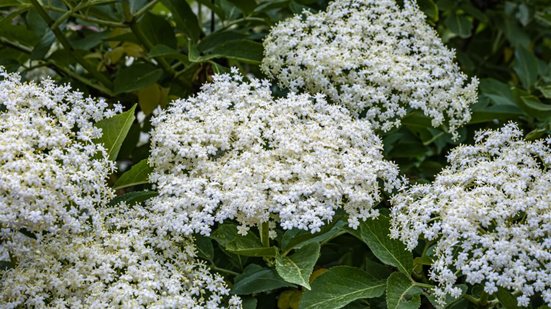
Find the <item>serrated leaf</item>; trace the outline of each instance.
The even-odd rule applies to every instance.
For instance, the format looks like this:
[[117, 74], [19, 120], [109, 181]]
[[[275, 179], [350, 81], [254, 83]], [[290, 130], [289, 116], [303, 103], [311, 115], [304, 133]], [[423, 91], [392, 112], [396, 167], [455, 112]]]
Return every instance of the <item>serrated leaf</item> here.
[[117, 157], [124, 140], [128, 133], [132, 124], [135, 119], [135, 114], [136, 104], [130, 110], [114, 116], [110, 118], [104, 119], [96, 123], [96, 127], [102, 129], [102, 137], [96, 142], [102, 143], [107, 150], [109, 160], [115, 161]]
[[310, 290], [309, 278], [318, 259], [320, 254], [320, 245], [317, 243], [312, 243], [297, 250], [290, 256], [286, 256], [276, 255], [276, 271], [282, 278], [288, 282], [300, 285]]
[[158, 193], [154, 191], [132, 191], [116, 197], [110, 201], [109, 205], [114, 206], [122, 202], [124, 202], [129, 205], [133, 205], [144, 201], [157, 195], [158, 195]]
[[129, 67], [125, 67], [120, 70], [115, 78], [114, 83], [114, 90], [116, 94], [125, 93], [131, 92], [140, 89], [156, 82], [160, 79], [163, 73], [162, 69], [157, 68], [150, 64], [142, 63], [138, 63]]
[[292, 287], [293, 285], [286, 282], [281, 278], [271, 269], [262, 267], [255, 264], [249, 264], [245, 269], [243, 273], [235, 277], [235, 282], [231, 292], [237, 295], [246, 295], [268, 291], [284, 287]]
[[352, 234], [358, 237], [365, 242], [376, 257], [382, 262], [391, 266], [397, 267], [399, 271], [405, 274], [410, 274], [413, 268], [413, 257], [411, 252], [407, 251], [403, 243], [398, 240], [392, 239], [388, 235], [390, 228], [389, 218], [381, 214], [377, 219], [367, 220], [361, 223], [358, 231], [350, 230]]
[[360, 299], [378, 297], [384, 294], [386, 284], [384, 280], [375, 277], [359, 268], [344, 266], [336, 266], [321, 275], [312, 283], [311, 290], [305, 292], [301, 299], [299, 308], [306, 309], [334, 309], [341, 308], [353, 301]]
[[137, 185], [144, 184], [148, 183], [148, 178], [150, 173], [153, 169], [147, 164], [147, 159], [144, 159], [134, 165], [127, 171], [121, 175], [114, 185], [114, 189], [116, 190]]
[[388, 309], [416, 309], [420, 307], [421, 303], [420, 295], [423, 293], [422, 289], [414, 285], [410, 279], [400, 272], [392, 273], [387, 280], [386, 297], [387, 305]]

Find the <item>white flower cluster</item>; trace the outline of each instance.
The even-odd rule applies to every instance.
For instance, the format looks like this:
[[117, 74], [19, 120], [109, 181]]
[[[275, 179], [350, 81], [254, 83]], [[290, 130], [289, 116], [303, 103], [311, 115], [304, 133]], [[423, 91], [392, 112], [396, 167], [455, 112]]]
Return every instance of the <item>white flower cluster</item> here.
[[449, 156], [449, 166], [440, 173], [432, 184], [414, 186], [393, 197], [391, 236], [404, 242], [410, 250], [416, 246], [420, 237], [436, 243], [433, 265], [431, 269], [431, 278], [439, 283], [435, 293], [442, 299], [447, 294], [457, 297], [461, 291], [454, 284], [462, 274], [470, 284], [482, 283], [486, 292], [492, 295], [500, 286], [518, 294], [518, 305], [527, 306], [532, 295], [541, 292], [546, 303], [551, 305], [551, 140], [530, 142], [523, 140], [521, 132], [515, 124], [508, 124], [499, 131], [478, 131], [475, 145], [456, 147]]
[[454, 61], [454, 53], [445, 47], [435, 32], [424, 20], [424, 15], [413, 0], [404, 0], [402, 8], [393, 0], [336, 0], [331, 2], [326, 12], [314, 14], [305, 12], [304, 16], [296, 16], [280, 23], [272, 29], [264, 42], [265, 54], [261, 67], [267, 75], [278, 80], [281, 85], [295, 91], [304, 89], [312, 93], [322, 92], [334, 101], [347, 107], [353, 112], [370, 120], [374, 128], [386, 131], [397, 126], [409, 110], [418, 109], [432, 119], [432, 125], [436, 127], [444, 126], [456, 136], [455, 130], [470, 120], [469, 106], [477, 100], [478, 80], [472, 79], [470, 83]]
[[191, 239], [170, 235], [158, 236], [151, 226], [150, 212], [139, 205], [133, 207], [123, 204], [117, 206], [118, 211], [111, 209], [102, 214], [105, 219], [105, 225], [101, 232], [80, 234], [72, 238], [47, 236], [39, 243], [35, 241], [33, 250], [15, 255], [19, 262], [17, 267], [4, 272], [0, 286], [0, 300], [3, 308], [31, 307], [36, 308], [156, 308], [241, 308], [240, 298], [229, 296], [229, 291], [222, 277], [211, 274], [206, 266], [195, 260], [195, 248]]
[[372, 131], [368, 122], [364, 120], [355, 121], [344, 108], [328, 104], [321, 95], [317, 96], [291, 94], [284, 98], [276, 99], [272, 97], [269, 82], [253, 79], [247, 83], [235, 72], [228, 74], [214, 76], [214, 82], [203, 86], [202, 90], [194, 97], [173, 102], [169, 109], [162, 112], [153, 119], [152, 144], [150, 163], [154, 170], [149, 180], [158, 185], [159, 196], [153, 204], [154, 210], [165, 215], [165, 227], [174, 232], [189, 234], [194, 232], [209, 234], [213, 223], [235, 218], [241, 225], [240, 232], [245, 234], [249, 227], [265, 222], [279, 222], [284, 229], [298, 228], [315, 232], [326, 222], [331, 220], [338, 208], [343, 208], [348, 215], [349, 226], [355, 227], [364, 219], [378, 215], [373, 208], [381, 199], [380, 182], [384, 184], [385, 190], [390, 191], [400, 186], [397, 166], [383, 159], [381, 141]]
[[96, 208], [106, 204], [113, 196], [112, 190], [104, 184], [114, 167], [113, 163], [108, 160], [104, 147], [94, 143], [93, 139], [101, 137], [102, 131], [94, 127], [93, 123], [113, 115], [121, 109], [119, 105], [114, 110], [108, 109], [108, 104], [102, 99], [85, 98], [82, 93], [73, 91], [67, 86], [56, 86], [49, 78], [39, 84], [21, 82], [19, 75], [6, 73], [0, 66], [0, 225], [5, 235], [22, 228], [32, 232], [46, 231], [52, 233], [60, 231], [78, 232], [84, 229], [88, 221], [97, 224], [98, 220]]

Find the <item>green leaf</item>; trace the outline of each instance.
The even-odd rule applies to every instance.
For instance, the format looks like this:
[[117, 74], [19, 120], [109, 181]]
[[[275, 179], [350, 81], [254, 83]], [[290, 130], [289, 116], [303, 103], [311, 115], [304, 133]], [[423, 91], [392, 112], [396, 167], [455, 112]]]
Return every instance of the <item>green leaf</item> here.
[[249, 298], [242, 298], [242, 308], [245, 309], [256, 309], [257, 307], [257, 303], [258, 303], [257, 299], [252, 297], [247, 297]]
[[2, 0], [4, 1], [0, 2], [0, 8], [14, 6], [21, 6], [23, 4], [21, 0]]
[[312, 243], [295, 251], [293, 255], [289, 256], [276, 255], [276, 271], [282, 278], [288, 282], [300, 285], [309, 290], [310, 288], [309, 279], [320, 254], [320, 245], [317, 243]]
[[214, 247], [210, 238], [203, 236], [199, 236], [201, 235], [195, 237], [196, 239], [197, 255], [201, 258], [211, 261], [213, 260], [214, 256]]
[[529, 51], [523, 47], [518, 47], [515, 51], [515, 60], [513, 66], [513, 68], [525, 88], [528, 89], [532, 88], [536, 81], [538, 73], [538, 62], [536, 57]]
[[302, 297], [299, 308], [306, 309], [334, 309], [341, 308], [353, 301], [359, 299], [379, 297], [383, 295], [385, 290], [385, 280], [375, 277], [359, 268], [344, 266], [337, 266], [330, 269], [317, 278], [312, 284], [311, 290], [305, 292]]
[[407, 126], [414, 127], [418, 127], [425, 128], [432, 127], [432, 123], [431, 119], [423, 114], [423, 112], [416, 110], [410, 112], [402, 119], [402, 123]]
[[499, 286], [497, 294], [498, 299], [503, 307], [507, 309], [515, 309], [520, 308], [517, 301], [516, 297], [512, 295], [509, 291]]
[[529, 141], [533, 141], [540, 138], [546, 134], [546, 133], [549, 134], [551, 130], [549, 130], [546, 128], [539, 128], [531, 131], [525, 136], [525, 140]]
[[145, 37], [145, 39], [149, 42], [150, 46], [162, 44], [171, 48], [176, 48], [177, 42], [175, 35], [174, 28], [170, 24], [164, 17], [153, 14], [148, 12], [138, 21], [137, 26], [141, 31]]
[[494, 105], [488, 107], [480, 108], [472, 106], [473, 111], [471, 119], [469, 124], [473, 124], [493, 121], [494, 119], [503, 120], [512, 119], [518, 116], [524, 114], [518, 107], [509, 105]]
[[414, 285], [408, 277], [399, 272], [392, 273], [387, 280], [386, 297], [388, 309], [416, 309], [420, 307], [421, 303], [420, 295], [423, 293], [422, 289]]
[[524, 104], [528, 107], [536, 111], [541, 112], [548, 113], [546, 112], [551, 112], [551, 105], [542, 103], [539, 99], [538, 97], [530, 95], [531, 96], [521, 96], [521, 99]]
[[493, 121], [494, 119], [503, 120], [513, 119], [514, 118], [524, 114], [515, 102], [515, 98], [509, 85], [491, 78], [485, 78], [480, 81], [480, 101], [472, 106], [472, 117], [469, 123], [472, 124]]
[[[510, 16], [505, 15], [504, 17], [502, 14], [503, 18], [503, 24], [498, 26], [497, 29], [502, 29], [509, 42], [514, 46], [518, 48], [519, 47], [527, 48], [531, 43], [530, 37], [524, 29], [524, 28], [519, 26], [518, 22]], [[501, 21], [497, 20], [498, 24]]]
[[114, 185], [114, 189], [116, 190], [137, 185], [144, 184], [148, 183], [148, 178], [150, 173], [153, 169], [147, 164], [147, 159], [144, 159], [134, 165], [127, 171], [121, 175]]
[[31, 55], [31, 59], [39, 60], [44, 58], [47, 54], [51, 48], [53, 43], [55, 42], [55, 36], [53, 32], [49, 29], [47, 29], [42, 36], [40, 40], [37, 45], [33, 48]]
[[371, 220], [367, 220], [361, 223], [358, 231], [350, 230], [351, 233], [365, 242], [376, 257], [382, 262], [391, 266], [397, 267], [399, 271], [409, 276], [413, 268], [413, 260], [412, 253], [406, 250], [405, 246], [399, 240], [391, 239], [389, 236], [390, 225], [388, 216], [380, 215], [377, 219]]
[[154, 191], [132, 191], [134, 192], [129, 192], [122, 195], [116, 197], [110, 201], [109, 205], [111, 206], [115, 206], [120, 203], [124, 202], [129, 205], [133, 205], [144, 201], [157, 195], [158, 193]]
[[248, 15], [252, 12], [253, 12], [257, 5], [256, 1], [254, 0], [227, 0], [233, 4], [242, 11], [244, 15]]
[[231, 292], [237, 295], [247, 295], [255, 293], [265, 292], [284, 287], [292, 287], [293, 285], [288, 283], [283, 280], [271, 269], [262, 267], [255, 264], [249, 264], [245, 269], [243, 273], [235, 277], [235, 282]]
[[163, 73], [162, 69], [156, 67], [150, 64], [142, 63], [138, 63], [129, 67], [125, 67], [120, 70], [116, 77], [114, 81], [114, 90], [116, 94], [131, 92], [139, 89], [154, 83], [158, 81], [161, 77]]
[[455, 11], [452, 11], [445, 21], [445, 24], [449, 29], [451, 31], [457, 35], [462, 38], [467, 38], [471, 36], [472, 20], [466, 16], [462, 15], [457, 15]]
[[141, 111], [147, 116], [151, 114], [158, 106], [166, 106], [168, 103], [168, 97], [170, 88], [165, 88], [161, 87], [158, 83], [154, 83], [140, 89], [136, 92]]
[[281, 247], [283, 252], [296, 248], [300, 248], [303, 246], [313, 243], [320, 243], [330, 239], [334, 237], [341, 232], [346, 224], [343, 220], [334, 221], [331, 224], [325, 225], [321, 228], [320, 232], [312, 234], [310, 231], [306, 231], [298, 229], [292, 229], [285, 232], [282, 238], [281, 243]]
[[436, 4], [435, 4], [433, 0], [417, 0], [418, 4], [421, 9], [425, 14], [426, 16], [434, 21], [437, 21], [439, 16], [438, 13], [438, 8]]
[[205, 62], [211, 59], [218, 58], [225, 58], [253, 64], [258, 64], [261, 62], [263, 55], [263, 47], [260, 43], [250, 40], [243, 39], [241, 40], [233, 40], [217, 46], [212, 49], [211, 53], [204, 55], [199, 55], [199, 51], [196, 46], [190, 46], [189, 59], [192, 62]]
[[179, 52], [175, 49], [162, 44], [158, 44], [158, 45], [153, 46], [150, 50], [148, 54], [149, 57], [160, 57], [175, 54]]
[[108, 158], [113, 161], [116, 160], [121, 147], [126, 137], [135, 118], [134, 112], [135, 114], [136, 104], [131, 109], [127, 111], [107, 119], [102, 120], [96, 123], [96, 127], [102, 129], [102, 137], [96, 142], [102, 143], [106, 147], [108, 154]]
[[237, 234], [237, 225], [229, 223], [220, 225], [212, 234], [211, 237], [219, 243], [226, 250], [232, 253], [245, 256], [270, 257], [274, 257], [277, 255], [278, 251], [276, 247], [263, 247], [263, 246], [259, 238], [254, 234], [250, 232], [244, 236]]
[[245, 39], [246, 35], [242, 33], [234, 31], [221, 31], [210, 34], [201, 40], [197, 45], [198, 50], [202, 52], [206, 52], [210, 51], [218, 46], [222, 45], [230, 41]]
[[549, 84], [542, 86], [538, 86], [537, 88], [542, 94], [545, 98], [551, 99], [551, 84]]
[[180, 31], [187, 35], [192, 41], [196, 42], [201, 35], [201, 29], [198, 22], [197, 18], [190, 7], [187, 1], [177, 0], [163, 0], [162, 2], [170, 11], [176, 23], [176, 28]]
[[510, 86], [506, 84], [495, 79], [489, 78], [481, 79], [479, 87], [481, 95], [488, 98], [496, 104], [501, 105], [507, 105], [516, 106], [516, 105]]

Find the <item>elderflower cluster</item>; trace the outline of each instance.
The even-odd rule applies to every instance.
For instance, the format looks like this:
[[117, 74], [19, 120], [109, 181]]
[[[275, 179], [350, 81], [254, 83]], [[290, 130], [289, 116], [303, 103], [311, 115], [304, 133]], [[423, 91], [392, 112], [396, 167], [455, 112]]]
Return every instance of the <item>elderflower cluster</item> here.
[[475, 145], [457, 147], [449, 155], [449, 166], [440, 173], [432, 184], [414, 186], [393, 197], [391, 236], [404, 242], [411, 251], [416, 246], [420, 237], [436, 243], [434, 256], [435, 260], [430, 273], [432, 279], [438, 282], [436, 293], [442, 301], [446, 294], [458, 297], [461, 291], [454, 285], [460, 276], [465, 276], [467, 282], [472, 284], [481, 283], [487, 293], [494, 294], [500, 286], [518, 295], [518, 305], [527, 306], [532, 295], [540, 292], [547, 305], [551, 304], [551, 171], [551, 140], [529, 142], [522, 139], [522, 133], [515, 124], [508, 124], [498, 131], [478, 131]]
[[374, 128], [386, 131], [398, 126], [408, 111], [418, 109], [431, 118], [433, 127], [445, 127], [456, 136], [455, 130], [470, 120], [469, 106], [477, 100], [478, 80], [472, 79], [469, 83], [467, 77], [454, 62], [454, 53], [445, 47], [435, 32], [424, 20], [424, 15], [413, 0], [405, 0], [402, 8], [393, 0], [335, 0], [329, 4], [327, 11], [314, 14], [305, 12], [303, 16], [296, 16], [280, 23], [272, 29], [264, 42], [265, 54], [261, 67], [267, 75], [278, 80], [281, 85], [295, 91], [302, 90], [325, 93], [331, 100], [347, 107], [354, 113], [370, 120]]
[[381, 199], [380, 183], [384, 184], [384, 190], [389, 191], [400, 186], [397, 166], [383, 159], [381, 141], [372, 131], [368, 122], [364, 120], [355, 121], [344, 108], [328, 104], [322, 96], [291, 94], [284, 98], [276, 99], [272, 97], [269, 82], [254, 79], [245, 83], [235, 70], [232, 74], [216, 75], [213, 83], [205, 85], [195, 97], [174, 101], [168, 110], [162, 112], [153, 119], [152, 144], [150, 163], [154, 170], [149, 180], [158, 186], [159, 195], [153, 203], [154, 211], [165, 215], [164, 225], [172, 231], [187, 234], [195, 232], [209, 235], [213, 223], [235, 218], [240, 224], [240, 233], [245, 234], [249, 227], [265, 222], [279, 222], [283, 229], [297, 228], [316, 232], [326, 222], [332, 219], [337, 209], [342, 208], [348, 215], [349, 226], [356, 227], [361, 220], [378, 215], [373, 208]]
[[21, 252], [15, 256], [18, 261], [17, 267], [3, 272], [0, 288], [0, 300], [3, 308], [35, 307], [40, 308], [188, 308], [193, 309], [212, 308], [241, 308], [240, 298], [229, 296], [229, 291], [222, 277], [211, 273], [205, 265], [195, 259], [195, 248], [191, 239], [171, 235], [159, 236], [151, 226], [151, 213], [140, 205], [131, 207], [125, 204], [119, 204], [116, 209], [102, 210], [102, 215], [105, 219], [102, 232], [80, 234], [72, 238], [47, 236], [40, 242], [34, 242], [34, 248], [29, 252]]
[[86, 98], [79, 92], [71, 91], [70, 86], [56, 86], [49, 78], [39, 83], [22, 83], [18, 74], [8, 74], [0, 66], [0, 225], [3, 229], [4, 237], [12, 231], [23, 229], [33, 232], [50, 232], [67, 231], [75, 233], [83, 230], [88, 221], [97, 224], [98, 220], [96, 208], [107, 203], [113, 196], [112, 190], [104, 184], [114, 167], [113, 163], [108, 160], [104, 147], [92, 141], [102, 135], [101, 130], [94, 127], [93, 123], [111, 116], [120, 111], [120, 105], [112, 110], [105, 101]]

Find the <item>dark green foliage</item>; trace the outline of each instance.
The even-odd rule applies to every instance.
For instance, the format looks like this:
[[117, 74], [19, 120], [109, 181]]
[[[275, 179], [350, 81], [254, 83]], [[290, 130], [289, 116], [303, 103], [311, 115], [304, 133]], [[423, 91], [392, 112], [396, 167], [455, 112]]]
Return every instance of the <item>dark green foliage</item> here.
[[[47, 73], [60, 82], [68, 82], [85, 93], [106, 98], [110, 102], [123, 104], [125, 113], [99, 123], [110, 158], [130, 167], [118, 171], [110, 181], [120, 194], [113, 202], [139, 203], [154, 196], [147, 181], [150, 170], [146, 160], [149, 152], [149, 144], [139, 144], [139, 134], [150, 129], [149, 119], [154, 109], [166, 106], [172, 99], [192, 95], [215, 73], [228, 71], [232, 65], [244, 72], [263, 77], [258, 67], [263, 55], [262, 40], [274, 23], [304, 10], [317, 11], [327, 7], [327, 0], [202, 0], [122, 1], [105, 0], [67, 1], [55, 0], [0, 0], [0, 64], [10, 71], [19, 71], [25, 79], [34, 79]], [[356, 230], [347, 229], [345, 221], [336, 220], [315, 234], [298, 230], [278, 231], [278, 237], [268, 243], [254, 229], [246, 236], [237, 235], [237, 226], [231, 222], [219, 225], [210, 237], [197, 237], [198, 255], [233, 284], [232, 292], [243, 297], [245, 308], [331, 308], [385, 308], [431, 308], [437, 305], [430, 293], [431, 282], [426, 275], [431, 263], [430, 250], [419, 249], [410, 254], [400, 242], [388, 238], [388, 219], [384, 216], [364, 223]], [[446, 163], [445, 157], [449, 149], [460, 143], [471, 143], [475, 130], [501, 126], [504, 122], [515, 121], [524, 129], [528, 139], [540, 138], [551, 133], [551, 2], [547, 0], [418, 0], [420, 7], [448, 47], [453, 48], [463, 72], [480, 79], [479, 100], [472, 108], [472, 120], [462, 129], [459, 141], [453, 141], [450, 134], [431, 127], [430, 119], [415, 111], [403, 118], [402, 126], [383, 135], [386, 158], [399, 163], [402, 173], [414, 182], [430, 182]], [[502, 288], [494, 295], [483, 295], [473, 287], [461, 285], [470, 296], [450, 301], [449, 308], [468, 308], [496, 306], [516, 308], [515, 297]], [[143, 123], [137, 124], [134, 114], [140, 110], [146, 115]], [[390, 206], [385, 202], [378, 207], [384, 210]], [[532, 304], [543, 304], [536, 296]], [[274, 93], [281, 94], [283, 90], [274, 88]]]

